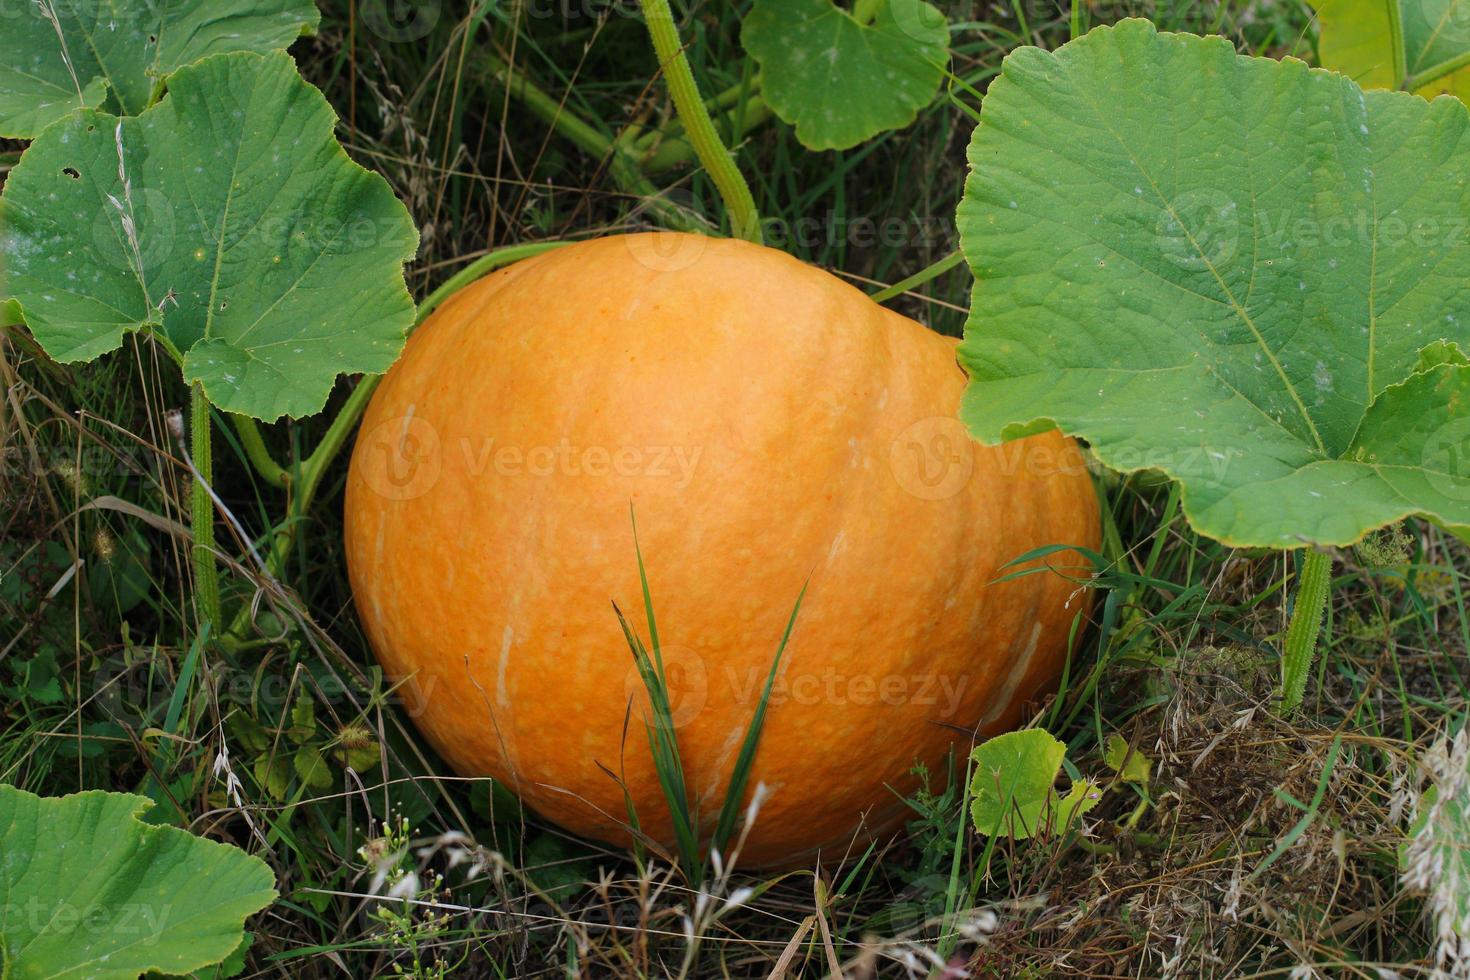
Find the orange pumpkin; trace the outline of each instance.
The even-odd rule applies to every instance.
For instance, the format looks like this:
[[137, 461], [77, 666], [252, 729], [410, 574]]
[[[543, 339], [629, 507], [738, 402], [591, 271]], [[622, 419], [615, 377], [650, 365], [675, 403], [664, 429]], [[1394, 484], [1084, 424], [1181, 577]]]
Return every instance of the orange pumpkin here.
[[610, 602], [644, 626], [630, 505], [635, 512], [672, 694], [677, 735], [701, 829], [712, 830], [734, 761], [795, 600], [810, 581], [774, 691], [749, 786], [769, 789], [741, 861], [785, 866], [863, 846], [904, 819], [915, 763], [936, 767], [952, 745], [1018, 725], [1028, 700], [1055, 683], [1085, 594], [1075, 582], [1085, 563], [1070, 551], [1046, 559], [1067, 568], [998, 582], [1011, 559], [1048, 544], [1098, 546], [1098, 502], [1076, 445], [1053, 432], [991, 449], [971, 442], [955, 417], [965, 381], [952, 341], [876, 304], [839, 279], [775, 250], [738, 241], [659, 233], [604, 238], [558, 249], [492, 274], [461, 291], [426, 320], [373, 397], [354, 453], [347, 490], [346, 535], [352, 588], [369, 640], [427, 739], [458, 772], [498, 777], [545, 817], [588, 837], [625, 843], [623, 781], [648, 834], [673, 840], [644, 731], [642, 685]]

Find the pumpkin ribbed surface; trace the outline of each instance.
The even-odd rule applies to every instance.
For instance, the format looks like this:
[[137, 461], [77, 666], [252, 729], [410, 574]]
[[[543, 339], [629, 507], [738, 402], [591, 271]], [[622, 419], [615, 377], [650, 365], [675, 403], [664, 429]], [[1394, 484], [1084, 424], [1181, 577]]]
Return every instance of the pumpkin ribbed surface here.
[[[902, 820], [915, 762], [939, 765], [950, 745], [1019, 724], [1026, 702], [1058, 677], [1072, 622], [1087, 601], [1074, 580], [1050, 571], [1000, 582], [1011, 559], [1048, 544], [1098, 545], [1097, 501], [1076, 446], [1054, 432], [992, 449], [972, 443], [955, 417], [965, 381], [950, 340], [880, 306], [837, 278], [777, 251], [737, 241], [660, 233], [605, 238], [558, 249], [490, 275], [456, 294], [419, 328], [373, 398], [354, 452], [347, 489], [346, 532], [352, 588], [370, 642], [425, 736], [460, 773], [497, 776], [542, 815], [589, 837], [623, 842], [624, 783], [647, 833], [670, 841], [669, 823], [644, 732], [642, 687], [610, 602], [616, 601], [647, 639], [630, 512], [635, 513], [671, 686], [679, 743], [704, 830], [709, 830], [794, 601], [810, 582], [777, 682], [751, 779], [770, 789], [743, 856], [748, 863], [793, 864], [823, 847], [833, 857]], [[1045, 560], [1079, 577], [1085, 563], [1070, 551]]]

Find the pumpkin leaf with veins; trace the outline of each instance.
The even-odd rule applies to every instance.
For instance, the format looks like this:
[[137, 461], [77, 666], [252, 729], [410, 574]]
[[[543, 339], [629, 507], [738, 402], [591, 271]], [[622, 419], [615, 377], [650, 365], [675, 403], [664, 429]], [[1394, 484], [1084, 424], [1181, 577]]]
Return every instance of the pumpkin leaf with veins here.
[[100, 107], [135, 116], [147, 107], [158, 84], [177, 69], [207, 56], [240, 51], [265, 52], [286, 47], [299, 37], [315, 31], [320, 14], [310, 0], [49, 0], [44, 7], [32, 0], [8, 0], [0, 9], [0, 137], [33, 138], [51, 123], [80, 107]]
[[225, 960], [242, 944], [244, 919], [268, 906], [275, 898], [273, 874], [263, 861], [231, 846], [197, 837], [177, 828], [147, 824], [138, 818], [151, 804], [145, 797], [93, 791], [46, 799], [0, 783], [0, 950], [8, 980], [68, 976], [108, 980], [133, 980], [146, 971], [182, 975]]
[[991, 443], [1055, 427], [1088, 440], [1100, 461], [1122, 471], [1161, 470], [1181, 483], [1183, 512], [1199, 532], [1231, 545], [1265, 547], [1349, 544], [1372, 530], [1417, 513], [1454, 527], [1470, 526], [1470, 367], [1446, 355], [1442, 339], [1470, 347], [1470, 111], [1460, 101], [1363, 90], [1341, 75], [1285, 61], [1240, 56], [1223, 40], [1165, 34], [1135, 19], [1097, 30], [1050, 53], [1026, 47], [1010, 55], [988, 93], [968, 152], [972, 168], [958, 218], [963, 250], [977, 280], [960, 360], [971, 376], [960, 413], [975, 437]]
[[173, 75], [166, 98], [138, 117], [122, 119], [87, 109], [46, 129], [11, 172], [0, 205], [0, 295], [17, 301], [36, 340], [58, 361], [85, 361], [117, 347], [127, 331], [146, 329], [164, 337], [181, 356], [185, 380], [201, 383], [211, 401], [223, 409], [267, 420], [319, 411], [339, 373], [384, 372], [398, 355], [415, 310], [404, 283], [403, 266], [416, 252], [417, 236], [410, 218], [385, 181], [351, 162], [333, 136], [335, 117], [321, 94], [299, 77], [288, 55], [229, 54], [208, 58]]
[[1065, 796], [1054, 787], [1064, 762], [1066, 745], [1042, 729], [1029, 729], [1007, 733], [985, 741], [973, 750], [974, 773], [971, 780], [971, 818], [978, 832], [987, 836], [1003, 836], [1018, 840], [1048, 835], [1067, 828], [1075, 819], [1095, 807], [1102, 797], [1098, 787], [1081, 779], [1073, 783]]
[[1311, 0], [1317, 14], [1319, 29], [1318, 54], [1324, 66], [1347, 74], [1364, 88], [1404, 89], [1432, 99], [1442, 93], [1470, 99], [1470, 0]]
[[870, 5], [872, 20], [867, 23], [828, 0], [758, 0], [742, 24], [742, 45], [762, 68], [762, 95], [782, 120], [795, 126], [798, 139], [811, 150], [850, 148], [884, 131], [908, 126], [934, 97], [943, 77], [950, 31], [942, 12], [922, 0], [880, 0]]

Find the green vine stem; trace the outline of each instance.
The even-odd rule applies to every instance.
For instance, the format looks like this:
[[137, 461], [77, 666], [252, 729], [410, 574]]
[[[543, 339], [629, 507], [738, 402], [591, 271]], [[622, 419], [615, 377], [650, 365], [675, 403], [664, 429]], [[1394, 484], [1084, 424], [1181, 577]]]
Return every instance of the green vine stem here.
[[732, 230], [736, 236], [760, 244], [762, 239], [759, 215], [750, 190], [729, 151], [720, 140], [708, 110], [700, 95], [679, 39], [668, 0], [640, 0], [646, 23], [674, 104], [690, 144], [719, 191], [730, 215]]
[[[742, 80], [704, 101], [708, 111], [726, 125], [727, 130], [737, 141], [772, 117], [772, 111], [761, 95], [762, 75], [747, 64]], [[662, 126], [638, 132], [632, 143], [642, 169], [647, 174], [659, 174], [695, 160], [694, 150], [685, 137], [683, 124], [677, 119], [672, 119]]]
[[191, 387], [190, 408], [190, 451], [194, 473], [191, 490], [191, 529], [193, 540], [192, 561], [194, 570], [197, 611], [201, 626], [220, 623], [220, 596], [215, 554], [214, 524], [215, 508], [208, 486], [212, 478], [211, 415], [210, 405], [201, 385], [196, 383]]
[[[669, 132], [655, 131], [658, 137], [640, 157], [640, 165], [645, 174], [658, 175], [687, 164], [695, 158], [693, 147], [684, 138], [682, 128], [670, 127]], [[732, 110], [722, 111], [722, 119], [736, 140], [742, 139], [772, 117], [772, 110], [760, 95], [756, 94]], [[643, 136], [635, 146], [640, 145]]]
[[1465, 68], [1470, 65], [1470, 51], [1466, 51], [1457, 56], [1421, 73], [1407, 76], [1401, 86], [1404, 91], [1415, 92], [1424, 87]]
[[265, 445], [259, 425], [255, 420], [247, 416], [233, 415], [232, 421], [248, 459], [262, 478], [272, 485], [283, 488], [288, 487], [291, 479], [290, 472], [276, 462]]
[[1282, 663], [1282, 707], [1285, 714], [1294, 711], [1302, 701], [1309, 671], [1314, 660], [1331, 581], [1332, 561], [1330, 554], [1318, 549], [1308, 549], [1302, 557], [1294, 608], [1285, 639]]
[[1393, 78], [1405, 82], [1400, 86], [1407, 90], [1408, 73], [1406, 40], [1402, 20], [1402, 11], [1397, 3], [1387, 3], [1389, 26], [1389, 41], [1392, 63]]
[[875, 302], [880, 304], [909, 291], [934, 279], [961, 264], [964, 258], [962, 252], [956, 250], [922, 270], [893, 285], [872, 293], [870, 298]]

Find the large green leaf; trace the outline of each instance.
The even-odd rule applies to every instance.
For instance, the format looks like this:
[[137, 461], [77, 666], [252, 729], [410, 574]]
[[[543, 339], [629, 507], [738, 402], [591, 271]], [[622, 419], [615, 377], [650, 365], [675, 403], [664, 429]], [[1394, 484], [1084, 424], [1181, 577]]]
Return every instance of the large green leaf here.
[[882, 0], [868, 5], [873, 19], [867, 23], [828, 0], [758, 0], [742, 25], [742, 41], [748, 53], [762, 66], [762, 95], [782, 120], [795, 125], [797, 138], [808, 148], [819, 150], [848, 148], [881, 132], [908, 126], [934, 97], [944, 74], [950, 32], [942, 12], [922, 0]]
[[143, 797], [92, 791], [59, 798], [44, 798], [0, 784], [0, 941], [8, 980], [67, 977], [95, 980], [132, 980], [147, 971], [181, 975], [225, 959], [242, 943], [244, 919], [269, 905], [275, 898], [273, 875], [264, 862], [231, 846], [199, 838], [176, 828], [146, 824], [137, 818], [152, 804]]
[[17, 300], [36, 339], [59, 361], [86, 360], [117, 347], [127, 330], [156, 329], [182, 354], [185, 379], [200, 382], [220, 408], [269, 420], [319, 411], [339, 373], [385, 371], [398, 354], [414, 313], [401, 268], [416, 250], [417, 237], [406, 210], [382, 179], [351, 162], [332, 135], [335, 117], [320, 93], [301, 79], [287, 54], [238, 54], [210, 57], [173, 75], [167, 98], [138, 117], [121, 119], [89, 109], [47, 128], [12, 171], [0, 202], [0, 293]]
[[298, 37], [315, 29], [320, 15], [311, 0], [46, 0], [44, 5], [33, 0], [8, 0], [0, 6], [0, 136], [31, 138], [46, 126], [82, 105], [98, 108], [111, 91], [110, 108], [132, 116], [146, 108], [159, 82], [180, 67], [210, 55], [241, 51], [263, 52], [285, 47]]
[[1444, 337], [1470, 350], [1470, 112], [1456, 99], [1429, 102], [1400, 92], [1364, 92], [1344, 76], [1285, 61], [1240, 57], [1225, 40], [1162, 34], [1141, 20], [1092, 32], [1052, 53], [1026, 47], [1010, 55], [990, 89], [969, 151], [972, 170], [958, 217], [964, 253], [978, 280], [960, 359], [971, 375], [961, 414], [977, 438], [992, 442], [1056, 426], [1087, 439], [1102, 462], [1120, 470], [1160, 469], [1182, 483], [1184, 511], [1199, 532], [1241, 546], [1343, 545], [1409, 514], [1424, 514], [1457, 527], [1470, 524], [1470, 368], [1418, 353]]
[[981, 743], [973, 752], [974, 772], [971, 784], [970, 816], [978, 832], [987, 836], [1005, 836], [1017, 840], [1050, 834], [1067, 828], [1078, 817], [1095, 807], [1102, 796], [1097, 786], [1084, 781], [1075, 782], [1064, 796], [1054, 788], [1065, 758], [1065, 745], [1043, 729], [1029, 729], [1004, 734]]
[[1465, 99], [1470, 92], [1470, 0], [1310, 0], [1316, 9], [1319, 26], [1318, 54], [1324, 66], [1347, 74], [1365, 88], [1408, 89], [1428, 98], [1447, 93]]

